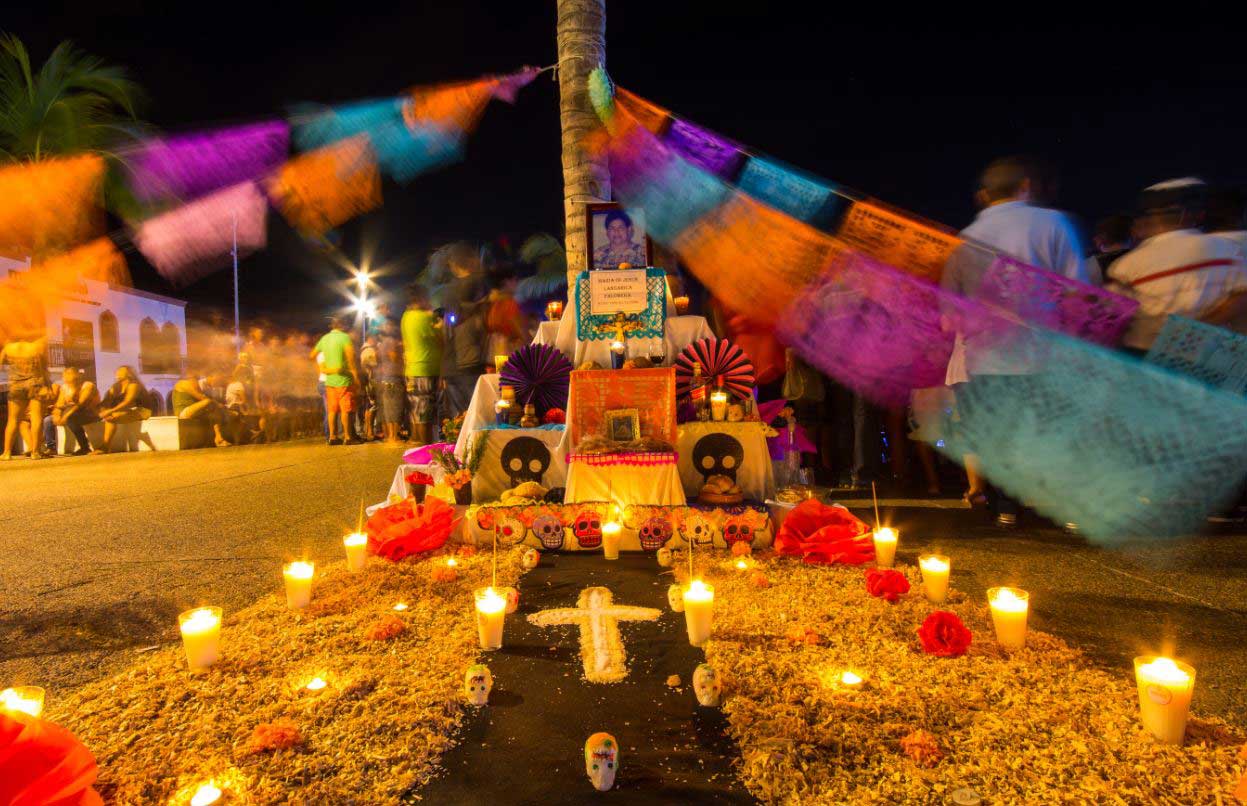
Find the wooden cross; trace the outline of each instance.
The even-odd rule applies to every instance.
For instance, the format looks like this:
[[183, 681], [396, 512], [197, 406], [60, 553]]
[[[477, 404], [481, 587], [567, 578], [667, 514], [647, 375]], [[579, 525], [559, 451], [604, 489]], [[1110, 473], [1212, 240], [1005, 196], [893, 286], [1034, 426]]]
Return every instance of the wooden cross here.
[[536, 626], [575, 625], [580, 628], [580, 646], [585, 675], [589, 681], [602, 683], [617, 682], [627, 677], [626, 656], [618, 625], [618, 621], [651, 621], [657, 619], [662, 612], [652, 608], [614, 605], [612, 593], [605, 587], [589, 587], [581, 591], [576, 608], [561, 608], [542, 611], [528, 616], [529, 622]]

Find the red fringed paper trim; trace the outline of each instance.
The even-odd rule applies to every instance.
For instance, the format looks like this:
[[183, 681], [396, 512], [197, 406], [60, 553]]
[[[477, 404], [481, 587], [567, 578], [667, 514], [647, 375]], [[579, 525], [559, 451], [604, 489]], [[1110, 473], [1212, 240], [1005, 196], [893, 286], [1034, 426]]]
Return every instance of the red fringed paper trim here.
[[656, 466], [673, 465], [678, 462], [678, 454], [673, 452], [648, 452], [646, 453], [585, 454], [569, 454], [566, 460], [569, 465], [575, 461], [594, 466]]

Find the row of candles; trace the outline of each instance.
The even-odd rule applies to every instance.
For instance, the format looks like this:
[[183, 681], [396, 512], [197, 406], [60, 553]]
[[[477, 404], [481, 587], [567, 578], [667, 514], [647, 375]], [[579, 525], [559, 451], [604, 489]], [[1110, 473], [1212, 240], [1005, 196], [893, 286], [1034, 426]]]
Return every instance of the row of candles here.
[[[1182, 744], [1195, 680], [1195, 668], [1172, 658], [1148, 655], [1135, 658], [1134, 663], [1142, 722], [1146, 730], [1163, 743]], [[219, 660], [222, 608], [208, 605], [179, 614], [179, 625], [189, 669], [205, 669]], [[998, 645], [1010, 650], [1025, 646], [1029, 600], [1027, 591], [1010, 587], [993, 587], [987, 593]], [[502, 645], [505, 614], [514, 609], [504, 590], [491, 586], [474, 591], [479, 643], [482, 650], [498, 650]], [[693, 646], [702, 646], [710, 637], [713, 627], [714, 587], [694, 577], [682, 593], [688, 639]], [[932, 554], [919, 557], [924, 594], [931, 603], [942, 604], [947, 599], [951, 562], [947, 556]], [[310, 604], [315, 563], [298, 560], [283, 567], [287, 607], [301, 610]], [[45, 692], [38, 686], [23, 686], [0, 690], [0, 710], [39, 718], [44, 708]], [[894, 528], [879, 528], [872, 534], [878, 567], [893, 567], [899, 536]], [[362, 571], [366, 564], [367, 535], [354, 533], [343, 538], [349, 571]], [[612, 519], [603, 525], [604, 558], [618, 559], [622, 525]], [[859, 688], [862, 681], [855, 673], [845, 673], [853, 678], [842, 681], [849, 688]], [[750, 566], [743, 558], [735, 564], [742, 571]], [[398, 603], [394, 610], [406, 610], [406, 604]], [[454, 557], [446, 561], [453, 567]]]
[[[1159, 741], [1166, 744], [1182, 744], [1194, 687], [1195, 669], [1188, 664], [1163, 656], [1147, 655], [1134, 658], [1134, 663], [1141, 718], [1144, 728]], [[1029, 593], [1019, 588], [1001, 586], [990, 588], [987, 594], [998, 646], [1010, 650], [1022, 649], [1026, 642]], [[951, 561], [947, 556], [935, 554], [919, 556], [925, 598], [933, 604], [944, 604], [948, 595]], [[877, 565], [882, 568], [893, 567], [899, 536], [896, 530], [885, 527], [874, 530], [873, 537]]]

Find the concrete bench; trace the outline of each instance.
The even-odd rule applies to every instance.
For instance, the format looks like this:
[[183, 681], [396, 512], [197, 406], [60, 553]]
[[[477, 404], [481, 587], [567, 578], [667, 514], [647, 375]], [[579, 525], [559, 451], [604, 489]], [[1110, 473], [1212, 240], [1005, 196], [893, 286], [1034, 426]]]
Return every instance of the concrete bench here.
[[[109, 448], [110, 452], [150, 450], [146, 442], [139, 437], [144, 433], [158, 450], [183, 450], [214, 446], [211, 424], [202, 420], [183, 420], [173, 416], [161, 416], [138, 422], [118, 424]], [[70, 453], [77, 449], [77, 439], [61, 425], [57, 430], [60, 453]], [[85, 426], [85, 431], [93, 447], [100, 447], [103, 439], [103, 421]]]

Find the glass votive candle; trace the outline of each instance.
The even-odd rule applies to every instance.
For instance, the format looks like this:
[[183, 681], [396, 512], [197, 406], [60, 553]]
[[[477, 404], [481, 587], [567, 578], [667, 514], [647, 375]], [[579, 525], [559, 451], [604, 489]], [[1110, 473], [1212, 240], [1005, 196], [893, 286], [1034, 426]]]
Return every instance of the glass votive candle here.
[[1179, 745], [1183, 743], [1195, 678], [1195, 669], [1188, 664], [1167, 657], [1151, 656], [1141, 656], [1134, 659], [1141, 718], [1144, 728], [1155, 738], [1163, 744]]
[[283, 575], [285, 582], [285, 589], [288, 607], [294, 609], [303, 609], [310, 604], [312, 581], [314, 574], [314, 563], [305, 561], [295, 561], [283, 567]]
[[502, 644], [504, 621], [507, 605], [507, 599], [493, 588], [489, 587], [474, 590], [474, 594], [478, 628], [479, 645], [481, 649], [490, 651], [500, 649]]
[[22, 713], [35, 718], [40, 717], [44, 708], [46, 692], [42, 687], [34, 686], [19, 686], [0, 690], [0, 710], [16, 713]]
[[949, 586], [950, 562], [948, 556], [938, 555], [926, 555], [919, 558], [919, 563], [923, 579], [924, 594], [930, 603], [941, 604], [946, 600]]
[[346, 553], [349, 572], [361, 572], [365, 568], [367, 557], [367, 535], [362, 533], [352, 533], [344, 538], [344, 546]]
[[206, 668], [212, 665], [219, 659], [220, 645], [220, 630], [223, 610], [219, 607], [211, 606], [196, 608], [179, 614], [179, 625], [189, 669], [194, 670]]
[[1008, 587], [992, 587], [987, 593], [998, 646], [1007, 649], [1022, 649], [1026, 641], [1029, 593], [1021, 589]]
[[876, 567], [881, 568], [892, 568], [895, 561], [895, 554], [898, 542], [898, 534], [896, 530], [889, 527], [883, 527], [873, 532], [873, 541], [876, 557]]

